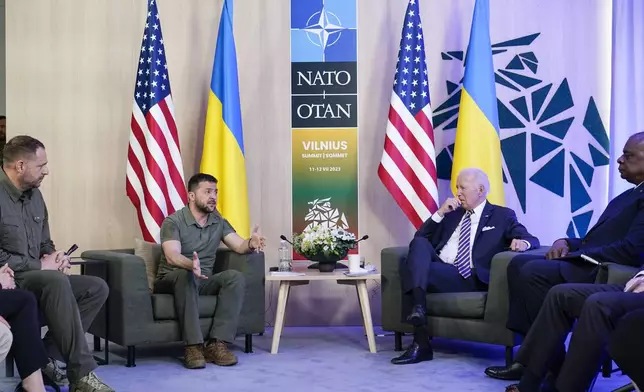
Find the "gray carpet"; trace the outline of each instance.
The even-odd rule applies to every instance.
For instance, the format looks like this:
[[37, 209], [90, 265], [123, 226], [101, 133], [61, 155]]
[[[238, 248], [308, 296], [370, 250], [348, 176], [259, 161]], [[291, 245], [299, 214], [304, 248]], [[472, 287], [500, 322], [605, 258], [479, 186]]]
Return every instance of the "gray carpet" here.
[[[345, 391], [360, 392], [403, 391], [503, 391], [508, 383], [487, 378], [482, 371], [487, 365], [503, 363], [504, 351], [501, 347], [446, 340], [434, 339], [435, 357], [433, 361], [414, 365], [394, 366], [388, 362], [395, 355], [393, 336], [376, 336], [378, 354], [369, 354], [362, 327], [292, 327], [285, 329], [281, 339], [280, 352], [276, 355], [270, 354], [272, 331], [268, 329], [265, 336], [254, 336], [254, 354], [243, 354], [243, 337], [237, 340], [235, 349], [241, 361], [237, 366], [226, 368], [209, 365], [203, 370], [186, 370], [181, 365], [182, 346], [176, 344], [142, 348], [137, 351], [137, 367], [125, 368], [125, 350], [118, 346], [111, 347], [110, 365], [98, 367], [97, 374], [119, 392], [136, 391], [151, 391], [162, 392], [189, 391], [282, 392], [286, 391], [331, 392]], [[610, 391], [628, 382], [627, 378], [616, 372], [609, 380], [600, 378], [593, 392]], [[0, 391], [12, 391], [19, 379], [0, 378]], [[406, 337], [405, 345], [411, 339]]]

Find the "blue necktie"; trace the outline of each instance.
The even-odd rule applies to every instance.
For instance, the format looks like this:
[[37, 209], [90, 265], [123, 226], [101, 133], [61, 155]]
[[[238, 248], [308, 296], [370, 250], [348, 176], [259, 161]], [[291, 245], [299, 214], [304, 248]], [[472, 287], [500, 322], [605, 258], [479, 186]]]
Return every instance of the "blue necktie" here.
[[465, 279], [469, 278], [471, 275], [470, 250], [471, 228], [471, 218], [472, 210], [467, 210], [461, 223], [458, 246], [458, 250], [454, 264], [461, 276]]

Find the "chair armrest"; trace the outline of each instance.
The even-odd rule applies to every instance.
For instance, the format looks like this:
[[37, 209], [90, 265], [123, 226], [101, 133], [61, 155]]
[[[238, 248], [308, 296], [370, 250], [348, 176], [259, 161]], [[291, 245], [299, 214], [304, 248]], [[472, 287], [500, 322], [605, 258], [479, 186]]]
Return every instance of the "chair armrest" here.
[[228, 249], [219, 249], [217, 253], [214, 269], [214, 273], [232, 269], [242, 272], [245, 278], [245, 298], [240, 317], [238, 329], [238, 333], [245, 334], [263, 333], [265, 326], [265, 256], [263, 252], [257, 253], [240, 254]]
[[[106, 250], [88, 250], [81, 254], [82, 259], [103, 261], [107, 265], [86, 265], [86, 274], [103, 277], [103, 271], [107, 268], [106, 280], [110, 289], [109, 298], [109, 314], [110, 322], [109, 339], [117, 344], [128, 345], [133, 342], [138, 343], [146, 333], [146, 329], [149, 324], [154, 322], [151, 299], [147, 279], [145, 267], [143, 259], [132, 254]], [[97, 335], [105, 337], [104, 322], [101, 317], [97, 317], [91, 328]]]
[[603, 263], [599, 269], [595, 283], [604, 284], [616, 284], [623, 285], [627, 283], [640, 269], [633, 267], [615, 263]]
[[402, 290], [402, 285], [399, 270], [400, 263], [406, 258], [408, 251], [408, 246], [401, 247], [390, 247], [382, 249], [381, 254], [381, 316], [383, 329], [388, 330], [400, 331], [404, 329], [410, 329], [402, 324]]
[[526, 252], [520, 253], [509, 251], [501, 252], [495, 255], [491, 262], [490, 279], [486, 304], [485, 308], [484, 319], [487, 322], [498, 324], [505, 326], [508, 318], [509, 304], [509, 293], [507, 272], [507, 268], [510, 262], [516, 258], [523, 259], [527, 261], [541, 257], [546, 253], [549, 247], [541, 247], [541, 248], [530, 250]]

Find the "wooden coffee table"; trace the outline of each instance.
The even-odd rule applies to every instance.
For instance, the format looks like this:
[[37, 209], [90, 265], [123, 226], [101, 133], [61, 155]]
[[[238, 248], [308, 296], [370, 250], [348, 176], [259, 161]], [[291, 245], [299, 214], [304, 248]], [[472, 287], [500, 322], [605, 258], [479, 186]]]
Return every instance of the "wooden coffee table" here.
[[311, 281], [334, 281], [339, 284], [352, 285], [356, 287], [358, 297], [368, 341], [369, 349], [371, 353], [376, 353], [376, 347], [370, 307], [369, 296], [366, 284], [367, 280], [380, 280], [381, 276], [379, 272], [366, 275], [351, 277], [344, 275], [343, 270], [337, 270], [333, 272], [321, 272], [314, 270], [294, 268], [294, 272], [306, 274], [302, 276], [277, 276], [273, 275], [269, 272], [266, 276], [266, 281], [280, 281], [275, 323], [272, 342], [271, 353], [275, 355], [278, 351], [280, 337], [283, 329], [286, 306], [291, 286], [307, 285]]

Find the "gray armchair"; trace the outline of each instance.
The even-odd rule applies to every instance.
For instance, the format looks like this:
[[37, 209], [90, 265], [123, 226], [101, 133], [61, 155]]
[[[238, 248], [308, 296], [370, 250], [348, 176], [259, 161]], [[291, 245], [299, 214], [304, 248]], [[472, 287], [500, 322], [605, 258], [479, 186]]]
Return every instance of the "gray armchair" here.
[[[135, 366], [135, 349], [138, 345], [181, 341], [181, 333], [174, 309], [172, 294], [150, 294], [143, 258], [133, 255], [133, 248], [120, 250], [90, 250], [82, 253], [82, 259], [105, 261], [106, 265], [92, 264], [86, 265], [85, 274], [104, 277], [107, 270], [106, 278], [110, 289], [108, 302], [109, 308], [108, 335], [106, 330], [105, 311], [101, 311], [88, 331], [95, 336], [95, 347], [97, 338], [103, 338], [122, 346], [128, 348], [127, 367]], [[265, 265], [263, 253], [240, 255], [228, 250], [219, 250], [217, 254], [214, 272], [232, 269], [242, 272], [246, 279], [246, 293], [237, 333], [245, 335], [245, 352], [252, 352], [252, 334], [263, 334], [265, 326], [264, 320], [265, 308]], [[205, 296], [200, 298], [199, 308], [201, 329], [205, 334], [210, 327], [217, 300], [216, 296]]]
[[[428, 328], [432, 336], [501, 345], [506, 347], [506, 364], [510, 365], [513, 360], [513, 347], [521, 343], [521, 337], [506, 328], [509, 303], [508, 298], [507, 265], [515, 258], [527, 260], [543, 257], [550, 247], [544, 245], [540, 248], [521, 253], [507, 251], [496, 254], [491, 263], [491, 268], [489, 288], [487, 292], [443, 293], [427, 294], [428, 320]], [[407, 255], [408, 247], [392, 247], [381, 250], [382, 329], [395, 332], [395, 350], [402, 351], [402, 334], [414, 331], [412, 326], [402, 322], [402, 291], [399, 273], [399, 264]], [[606, 262], [599, 270], [596, 283], [623, 284], [631, 278], [637, 270], [631, 267]], [[610, 376], [610, 368], [604, 365], [603, 370], [604, 376]]]
[[[507, 266], [516, 256], [527, 259], [537, 258], [545, 254], [549, 247], [543, 247], [523, 253], [505, 252], [497, 254], [491, 262], [489, 292], [435, 293], [427, 295], [428, 319], [428, 327], [432, 336], [501, 345], [506, 347], [506, 363], [511, 365], [513, 358], [513, 347], [521, 343], [520, 336], [507, 329], [508, 299]], [[381, 250], [382, 326], [384, 330], [395, 332], [395, 350], [402, 351], [402, 334], [413, 332], [412, 326], [402, 322], [402, 291], [399, 273], [399, 264], [407, 255], [408, 247], [392, 247]]]

